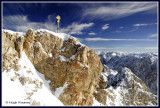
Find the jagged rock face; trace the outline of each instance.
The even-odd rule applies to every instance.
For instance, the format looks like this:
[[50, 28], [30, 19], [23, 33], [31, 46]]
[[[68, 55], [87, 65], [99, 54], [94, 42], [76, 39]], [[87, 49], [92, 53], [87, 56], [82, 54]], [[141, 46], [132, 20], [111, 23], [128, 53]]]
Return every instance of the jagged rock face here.
[[94, 94], [95, 99], [99, 101], [101, 103], [105, 105], [106, 105], [107, 98], [107, 94], [108, 95], [106, 91], [102, 89], [97, 89], [95, 93]]
[[124, 70], [126, 74], [126, 79], [125, 77], [124, 82], [121, 86], [124, 88], [122, 89], [128, 89], [128, 93], [127, 93], [123, 95], [123, 99], [122, 103], [125, 105], [155, 105], [159, 104], [157, 102], [157, 96], [151, 93], [150, 92], [144, 82], [133, 74], [130, 69], [127, 68]]
[[157, 94], [157, 69], [158, 59], [157, 55], [150, 53], [152, 54], [147, 53], [137, 54], [128, 53], [128, 54], [121, 53], [107, 52], [108, 53], [98, 55], [101, 57], [101, 62], [106, 65], [110, 66], [111, 68], [115, 70], [120, 71], [122, 70], [122, 68], [126, 67], [130, 69], [131, 69], [132, 72], [142, 80], [146, 84], [148, 88], [152, 93]]
[[[35, 41], [40, 42], [41, 43], [43, 48], [45, 52], [49, 54], [50, 53], [51, 53], [53, 49], [56, 50], [62, 49], [61, 48], [63, 45], [63, 40], [60, 38], [49, 33], [45, 32], [43, 34], [39, 35], [38, 34], [38, 32], [37, 32], [34, 34], [39, 36], [37, 36], [35, 37]], [[33, 30], [32, 32], [34, 32]]]
[[35, 85], [35, 89], [32, 88], [32, 92], [24, 91], [27, 93], [22, 95], [26, 95], [26, 96], [25, 100], [29, 100], [31, 99], [30, 97], [35, 93], [33, 92], [37, 92], [37, 90], [42, 88], [42, 82], [37, 79], [35, 79], [28, 77], [22, 76], [24, 75], [20, 73], [23, 71], [25, 71], [29, 74], [32, 74], [31, 70], [25, 70], [29, 68], [23, 67], [19, 64], [19, 63], [23, 48], [23, 43], [24, 39], [23, 37], [19, 37], [18, 34], [11, 34], [7, 32], [3, 31], [2, 32], [2, 62], [3, 60], [2, 72], [7, 73], [5, 74], [11, 75], [11, 79], [10, 80], [14, 82], [15, 81], [19, 80], [20, 83], [27, 88], [27, 84], [30, 84]]
[[102, 73], [101, 72], [101, 76], [99, 80], [99, 88], [101, 89], [105, 89], [106, 88], [108, 83], [108, 79], [107, 76]]
[[[158, 103], [157, 100], [157, 96], [151, 93], [147, 88], [144, 82], [133, 74], [130, 69], [126, 68], [122, 70], [122, 75], [119, 75], [120, 73], [115, 72], [107, 67], [108, 66], [103, 66], [107, 69], [103, 69], [107, 71], [103, 72], [106, 76], [113, 75], [113, 79], [117, 79], [112, 82], [108, 82], [108, 85], [111, 85], [106, 89], [101, 90], [97, 89], [94, 94], [96, 100], [105, 105], [118, 106], [132, 106], [130, 105], [139, 106], [145, 106], [155, 105], [155, 107]], [[112, 84], [112, 87], [111, 84], [115, 81], [119, 81], [121, 83], [115, 88]], [[123, 77], [119, 77], [117, 78], [117, 74], [119, 76], [124, 76], [125, 73], [125, 78]], [[120, 81], [119, 78], [122, 78]]]
[[19, 58], [20, 58], [22, 54], [21, 54], [23, 50], [23, 46], [24, 38], [22, 37], [20, 37], [16, 39], [15, 44], [15, 49], [18, 53]]
[[[64, 91], [59, 97], [60, 100], [66, 105], [92, 105], [93, 97], [93, 93], [99, 80], [98, 80], [103, 67], [97, 54], [92, 50], [84, 46], [83, 48], [80, 44], [76, 45], [76, 40], [72, 39], [69, 39], [65, 41], [52, 35], [49, 35], [49, 37], [44, 36], [36, 37], [35, 36], [36, 41], [38, 41], [40, 45], [39, 46], [35, 45], [34, 56], [37, 57], [34, 61], [34, 64], [37, 70], [42, 73], [45, 74], [46, 79], [48, 79], [52, 81], [50, 84], [53, 89], [53, 93], [56, 88], [63, 86], [66, 81], [68, 85], [68, 86]], [[51, 52], [53, 57], [48, 57], [47, 54], [50, 54]], [[65, 57], [66, 61], [63, 61], [60, 59], [64, 59]], [[72, 57], [73, 55], [74, 59], [73, 61]], [[35, 55], [40, 55], [38, 56]]]
[[18, 60], [14, 59], [18, 54], [16, 50], [15, 49], [15, 43], [17, 36], [17, 34], [11, 35], [13, 34], [10, 34], [7, 32], [2, 31], [2, 47], [3, 45], [2, 50], [2, 71], [7, 70], [9, 71], [12, 67], [13, 68], [17, 70], [18, 70], [19, 66], [15, 63], [17, 63], [17, 61]]
[[[103, 68], [102, 64], [101, 64], [99, 56], [92, 50], [85, 46], [83, 46], [77, 42], [74, 38], [69, 38], [68, 40], [64, 40], [50, 33], [44, 32], [43, 34], [35, 31], [33, 30], [28, 30], [28, 31], [24, 37], [15, 37], [14, 41], [12, 42], [14, 46], [11, 45], [19, 57], [21, 57], [21, 53], [23, 49], [24, 50], [27, 56], [32, 63], [38, 71], [45, 75], [45, 79], [51, 81], [50, 84], [50, 88], [53, 94], [55, 93], [56, 89], [62, 86], [66, 83], [68, 85], [58, 97], [63, 103], [65, 105], [92, 105], [93, 103], [93, 94], [99, 82], [100, 75]], [[24, 80], [22, 80], [22, 83], [24, 83]], [[3, 35], [4, 38], [5, 34], [5, 33]]]

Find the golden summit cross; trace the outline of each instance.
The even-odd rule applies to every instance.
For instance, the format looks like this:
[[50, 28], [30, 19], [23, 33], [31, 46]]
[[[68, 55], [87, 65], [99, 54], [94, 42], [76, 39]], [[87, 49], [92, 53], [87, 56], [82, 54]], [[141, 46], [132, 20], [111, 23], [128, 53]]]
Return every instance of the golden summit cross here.
[[59, 15], [56, 17], [57, 21], [57, 34], [59, 30], [59, 24], [61, 17]]

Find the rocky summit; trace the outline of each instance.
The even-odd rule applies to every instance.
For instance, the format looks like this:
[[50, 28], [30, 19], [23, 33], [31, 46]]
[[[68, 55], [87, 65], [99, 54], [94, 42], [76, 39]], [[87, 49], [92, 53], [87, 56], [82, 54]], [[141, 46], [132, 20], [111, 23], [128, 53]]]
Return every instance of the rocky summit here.
[[[18, 36], [18, 34], [11, 34], [7, 31], [3, 31], [2, 36], [2, 46], [3, 46], [2, 50], [3, 64], [3, 71], [5, 70], [10, 71], [13, 67], [13, 69], [18, 71], [21, 65], [15, 64], [22, 56], [23, 50], [30, 61], [34, 66], [38, 72], [44, 74], [46, 80], [49, 80], [50, 91], [65, 105], [93, 105], [93, 94], [99, 82], [99, 78], [101, 74], [103, 67], [100, 61], [99, 57], [95, 52], [79, 42], [76, 38], [69, 36], [65, 34], [60, 34], [52, 33], [48, 31], [44, 30], [30, 30], [23, 36]], [[65, 86], [63, 92], [59, 93], [59, 88]], [[24, 85], [27, 80], [24, 75], [22, 85]], [[16, 56], [18, 58], [15, 60]], [[55, 36], [59, 35], [61, 36]], [[18, 79], [21, 80], [23, 79]]]
[[[23, 106], [27, 104], [20, 104], [19, 100], [23, 101], [29, 104], [26, 105], [47, 106], [69, 105], [78, 106], [85, 106], [100, 105], [113, 106], [122, 105], [120, 106], [129, 105], [157, 105], [157, 96], [151, 93], [146, 87], [145, 83], [141, 80], [127, 68], [123, 68], [122, 72], [118, 73], [105, 65], [103, 66], [97, 53], [93, 50], [82, 44], [75, 38], [69, 35], [62, 33], [55, 33], [44, 29], [34, 30], [30, 29], [25, 33], [15, 32], [8, 30], [2, 30], [2, 95], [2, 105], [8, 106], [17, 105]], [[10, 104], [16, 100], [17, 104]]]

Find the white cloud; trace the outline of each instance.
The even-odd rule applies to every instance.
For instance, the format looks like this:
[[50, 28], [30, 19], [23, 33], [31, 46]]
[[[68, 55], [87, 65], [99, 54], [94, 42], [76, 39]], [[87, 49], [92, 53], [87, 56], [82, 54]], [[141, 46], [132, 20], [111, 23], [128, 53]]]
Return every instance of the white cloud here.
[[155, 25], [157, 23], [147, 23], [149, 24], [145, 23], [147, 24], [134, 24], [133, 26], [137, 27], [142, 26]]
[[41, 29], [39, 28], [47, 29], [52, 31], [56, 31], [56, 25], [52, 22], [48, 20], [45, 22], [44, 23], [40, 22], [32, 22], [28, 20], [27, 16], [23, 15], [16, 15], [12, 16], [4, 16], [3, 19], [3, 28], [8, 29], [14, 30], [18, 31], [25, 32], [29, 29], [33, 28], [34, 29]]
[[72, 24], [66, 27], [67, 28], [63, 28], [59, 31], [66, 33], [71, 34], [83, 34], [82, 31], [94, 25], [94, 23], [81, 23], [83, 24], [76, 23], [72, 23]]
[[[4, 29], [8, 29], [22, 32], [26, 32], [27, 30], [32, 28], [35, 29], [39, 29], [41, 28], [49, 30], [56, 32], [57, 31], [57, 27], [56, 22], [53, 22], [51, 17], [55, 17], [53, 15], [49, 15], [47, 20], [44, 22], [32, 22], [28, 20], [27, 16], [23, 15], [15, 15], [13, 16], [4, 16], [3, 19], [3, 27]], [[82, 32], [83, 30], [88, 28], [94, 25], [94, 23], [85, 23], [81, 24], [77, 23], [73, 23], [65, 28], [61, 28], [60, 31], [65, 33], [72, 34], [83, 34]]]
[[120, 29], [124, 28], [125, 27], [121, 26]]
[[132, 29], [127, 32], [133, 32], [139, 29], [139, 27], [136, 27]]
[[[96, 19], [110, 20], [124, 17], [128, 16], [141, 12], [150, 11], [152, 9], [157, 8], [157, 3], [153, 3], [141, 2], [134, 2], [130, 3], [111, 3], [111, 4], [106, 6], [102, 5], [101, 6], [97, 5], [98, 6], [92, 6], [88, 8], [85, 8], [84, 11], [84, 15], [82, 15], [86, 18], [93, 19], [97, 18]], [[88, 17], [89, 16], [91, 17]]]
[[83, 40], [90, 41], [156, 41], [153, 39], [115, 39], [101, 38], [86, 38]]
[[114, 31], [117, 33], [121, 33], [123, 31], [118, 30]]
[[109, 24], [104, 24], [106, 25], [102, 26], [103, 31], [104, 30], [109, 29]]
[[124, 45], [122, 46], [128, 47], [135, 46], [133, 45]]
[[89, 32], [91, 33], [88, 33], [88, 35], [95, 35], [97, 34], [93, 32]]
[[[136, 53], [134, 52], [139, 53], [140, 53], [144, 52], [142, 53], [147, 52], [157, 52], [158, 51], [158, 47], [131, 47], [127, 46], [129, 47], [114, 47], [110, 50], [114, 51], [127, 52], [132, 52]], [[108, 48], [108, 50], [109, 50], [109, 49]]]
[[157, 37], [157, 34], [153, 34], [148, 37], [152, 38]]
[[133, 26], [139, 27], [140, 26], [147, 26], [149, 24], [134, 24]]
[[113, 48], [101, 47], [91, 47], [91, 49], [95, 49], [93, 50], [100, 49], [111, 49]]

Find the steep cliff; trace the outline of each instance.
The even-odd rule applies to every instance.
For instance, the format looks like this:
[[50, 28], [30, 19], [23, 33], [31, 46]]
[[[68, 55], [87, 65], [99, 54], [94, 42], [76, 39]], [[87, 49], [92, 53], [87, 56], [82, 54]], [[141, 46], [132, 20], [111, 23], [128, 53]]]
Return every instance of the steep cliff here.
[[134, 74], [132, 73], [130, 69], [126, 68], [122, 68], [124, 69], [120, 72], [115, 71], [109, 68], [105, 65], [104, 66], [104, 70], [102, 73], [103, 76], [107, 78], [104, 79], [108, 79], [108, 83], [106, 89], [102, 89], [98, 88], [97, 89], [94, 94], [95, 98], [94, 99], [95, 102], [93, 103], [98, 103], [98, 101], [100, 105], [115, 106], [156, 106], [158, 105], [158, 101], [157, 96], [151, 93], [146, 86], [145, 83]]
[[[22, 58], [23, 51], [34, 66], [36, 70], [44, 75], [46, 80], [49, 80], [50, 89], [53, 95], [54, 95], [65, 105], [93, 105], [93, 94], [99, 82], [99, 78], [101, 74], [103, 67], [100, 61], [99, 57], [95, 52], [79, 42], [76, 38], [70, 36], [62, 33], [56, 33], [41, 29], [42, 30], [29, 30], [25, 35], [17, 36], [20, 34], [12, 33], [12, 34], [4, 30], [2, 34], [2, 45], [3, 45], [2, 49], [3, 71], [9, 72], [11, 68], [15, 70], [21, 67], [18, 63], [12, 63], [17, 62]], [[28, 79], [24, 80], [26, 78], [19, 78], [19, 81], [24, 85]]]

